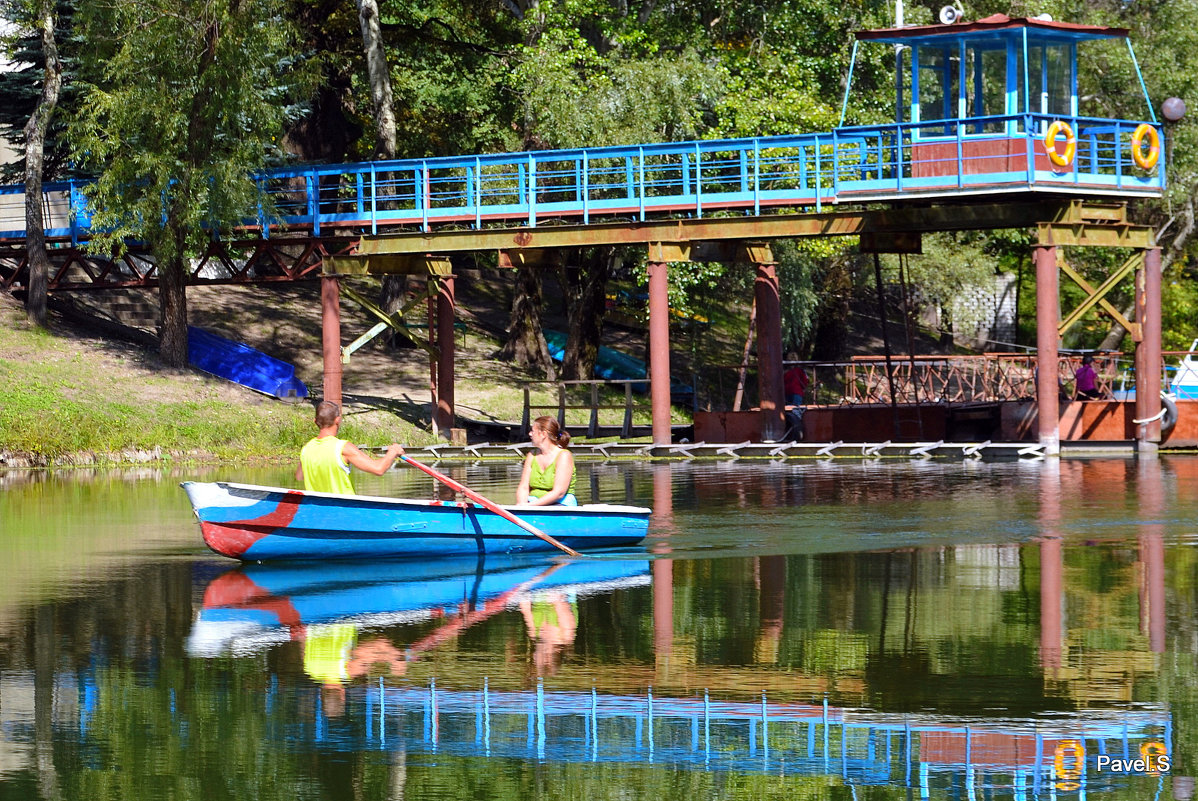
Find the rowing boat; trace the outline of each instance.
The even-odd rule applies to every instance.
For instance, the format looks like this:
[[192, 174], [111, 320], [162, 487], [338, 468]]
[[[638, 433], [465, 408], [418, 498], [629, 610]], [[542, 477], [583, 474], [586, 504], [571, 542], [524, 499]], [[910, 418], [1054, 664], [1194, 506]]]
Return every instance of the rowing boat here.
[[[491, 510], [468, 501], [413, 500], [356, 495], [342, 495], [222, 482], [183, 482], [208, 547], [220, 554], [245, 561], [513, 553], [550, 550], [555, 547]], [[647, 534], [650, 509], [621, 505], [597, 504], [572, 507], [499, 506], [575, 550], [629, 546], [640, 542]]]

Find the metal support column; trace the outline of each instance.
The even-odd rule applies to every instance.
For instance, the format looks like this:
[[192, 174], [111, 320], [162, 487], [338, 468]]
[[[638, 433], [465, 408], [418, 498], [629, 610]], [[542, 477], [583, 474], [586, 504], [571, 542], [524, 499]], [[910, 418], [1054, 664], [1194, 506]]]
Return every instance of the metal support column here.
[[783, 364], [779, 287], [775, 264], [759, 262], [756, 266], [755, 292], [757, 337], [757, 349], [759, 400], [762, 416], [762, 436], [765, 441], [776, 441], [782, 437], [786, 429], [784, 416], [785, 402], [782, 374]]
[[434, 416], [434, 424], [437, 430], [448, 437], [454, 425], [455, 419], [454, 389], [455, 379], [455, 334], [454, 329], [455, 307], [455, 292], [454, 275], [441, 276], [437, 297], [436, 310], [437, 342], [439, 350], [439, 356], [437, 364], [437, 404]]
[[323, 399], [338, 404], [342, 404], [342, 373], [340, 337], [339, 280], [335, 275], [321, 275], [322, 337], [323, 367]]
[[649, 261], [648, 265], [649, 305], [650, 386], [652, 414], [652, 435], [654, 445], [667, 446], [671, 443], [671, 415], [669, 339], [668, 266], [666, 262]]
[[1058, 283], [1058, 271], [1055, 246], [1036, 245], [1032, 254], [1036, 269], [1037, 341], [1037, 368], [1036, 393], [1037, 401], [1039, 442], [1047, 456], [1057, 456], [1060, 451], [1059, 428], [1058, 321], [1059, 314]]
[[1136, 321], [1141, 325], [1141, 338], [1135, 348], [1136, 388], [1136, 419], [1148, 421], [1138, 424], [1136, 434], [1138, 452], [1147, 455], [1156, 453], [1161, 439], [1160, 411], [1161, 407], [1161, 255], [1159, 247], [1145, 248], [1143, 266], [1136, 277]]

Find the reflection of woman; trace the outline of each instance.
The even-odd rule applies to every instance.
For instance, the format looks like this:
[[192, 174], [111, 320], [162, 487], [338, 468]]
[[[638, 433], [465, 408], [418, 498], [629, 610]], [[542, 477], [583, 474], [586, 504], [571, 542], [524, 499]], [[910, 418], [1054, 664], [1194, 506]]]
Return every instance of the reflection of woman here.
[[555, 673], [560, 664], [565, 647], [573, 644], [577, 634], [577, 603], [569, 602], [560, 592], [537, 593], [532, 599], [524, 598], [519, 604], [529, 638], [534, 641], [534, 665], [538, 675]]
[[573, 456], [567, 449], [571, 436], [561, 429], [556, 419], [543, 415], [534, 421], [530, 430], [530, 439], [537, 451], [526, 456], [516, 494], [516, 503], [539, 506], [557, 504], [577, 507], [578, 503], [574, 493], [575, 479], [575, 468]]

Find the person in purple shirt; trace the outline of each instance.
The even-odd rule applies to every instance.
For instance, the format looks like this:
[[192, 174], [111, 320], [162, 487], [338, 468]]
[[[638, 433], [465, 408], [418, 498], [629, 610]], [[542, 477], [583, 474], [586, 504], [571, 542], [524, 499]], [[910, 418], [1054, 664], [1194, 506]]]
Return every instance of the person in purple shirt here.
[[1082, 357], [1081, 364], [1075, 373], [1076, 398], [1080, 400], [1089, 400], [1101, 398], [1101, 393], [1096, 387], [1097, 374], [1092, 365], [1093, 357], [1088, 354]]

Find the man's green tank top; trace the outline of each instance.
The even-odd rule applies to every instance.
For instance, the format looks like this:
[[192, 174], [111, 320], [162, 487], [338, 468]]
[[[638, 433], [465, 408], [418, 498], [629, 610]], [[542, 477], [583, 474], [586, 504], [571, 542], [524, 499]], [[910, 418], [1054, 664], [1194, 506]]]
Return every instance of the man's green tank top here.
[[342, 459], [342, 450], [345, 440], [331, 436], [322, 438], [313, 438], [301, 450], [300, 459], [303, 471], [304, 490], [337, 494], [354, 494], [354, 489], [350, 480], [350, 466]]
[[[556, 454], [554, 461], [546, 468], [542, 468], [539, 464], [535, 454], [532, 458], [529, 497], [538, 498], [550, 492], [553, 488], [556, 476]], [[575, 494], [576, 468], [572, 472], [569, 486], [567, 490], [567, 494]]]

